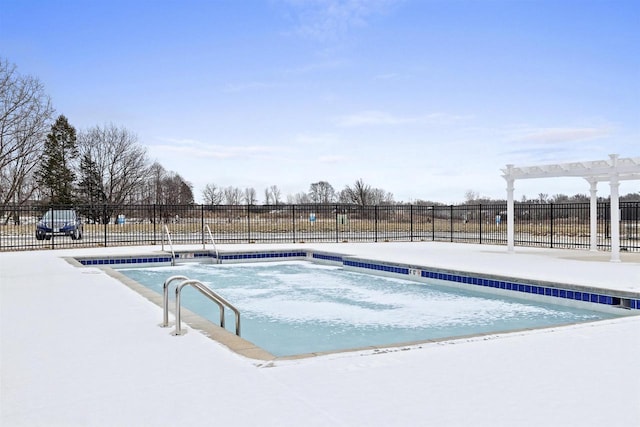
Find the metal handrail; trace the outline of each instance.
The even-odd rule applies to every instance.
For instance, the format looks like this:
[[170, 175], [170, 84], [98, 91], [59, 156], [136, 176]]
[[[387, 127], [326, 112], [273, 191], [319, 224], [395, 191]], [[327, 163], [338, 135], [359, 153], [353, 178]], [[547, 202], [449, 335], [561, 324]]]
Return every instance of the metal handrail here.
[[169, 288], [170, 283], [175, 280], [187, 280], [189, 279], [185, 276], [176, 275], [178, 276], [172, 276], [166, 279], [163, 285], [163, 322], [159, 325], [162, 327], [166, 327], [170, 326], [168, 316], [169, 318], [169, 304], [168, 300]]
[[[168, 225], [164, 225], [164, 230], [168, 240], [170, 246], [172, 257], [171, 265], [174, 266], [175, 264], [175, 254], [169, 230], [167, 226]], [[162, 245], [162, 251], [164, 251], [164, 236], [163, 234]]]
[[[176, 275], [178, 276], [172, 276], [166, 279], [163, 285], [163, 322], [159, 325], [162, 327], [166, 327], [170, 326], [168, 318], [169, 312], [169, 304], [168, 300], [169, 288], [170, 284], [175, 280], [190, 280], [185, 276]], [[224, 328], [225, 324], [224, 307], [222, 303], [218, 301], [213, 301], [218, 305], [220, 312], [220, 326]]]
[[201, 282], [197, 280], [185, 280], [178, 285], [175, 290], [176, 300], [176, 307], [175, 312], [176, 320], [175, 329], [172, 335], [183, 335], [184, 333], [181, 328], [181, 310], [180, 297], [182, 288], [186, 286], [192, 286], [198, 290], [204, 295], [214, 302], [219, 305], [221, 314], [221, 327], [224, 327], [224, 307], [221, 305], [225, 305], [235, 312], [235, 318], [236, 326], [235, 331], [236, 335], [240, 336], [240, 314], [236, 307], [235, 307], [225, 299], [210, 289]]
[[[217, 248], [210, 229], [208, 225], [209, 224], [205, 224], [203, 228], [203, 235], [205, 230], [207, 231], [210, 239], [213, 245], [215, 254], [216, 256], [216, 263], [220, 264], [220, 260]], [[203, 237], [203, 250], [206, 249], [204, 235]]]

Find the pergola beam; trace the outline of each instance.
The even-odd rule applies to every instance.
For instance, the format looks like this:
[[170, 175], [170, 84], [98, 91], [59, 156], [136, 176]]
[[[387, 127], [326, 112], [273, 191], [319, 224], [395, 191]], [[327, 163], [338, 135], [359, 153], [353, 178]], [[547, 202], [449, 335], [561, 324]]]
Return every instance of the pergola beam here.
[[569, 177], [598, 177], [600, 181], [607, 181], [612, 171], [618, 174], [621, 179], [640, 179], [640, 157], [630, 158], [618, 158], [616, 154], [611, 154], [609, 160], [602, 160], [586, 162], [579, 162], [545, 165], [518, 167], [512, 166], [511, 170], [503, 169], [505, 180], [507, 172], [512, 179], [529, 179], [546, 178]]

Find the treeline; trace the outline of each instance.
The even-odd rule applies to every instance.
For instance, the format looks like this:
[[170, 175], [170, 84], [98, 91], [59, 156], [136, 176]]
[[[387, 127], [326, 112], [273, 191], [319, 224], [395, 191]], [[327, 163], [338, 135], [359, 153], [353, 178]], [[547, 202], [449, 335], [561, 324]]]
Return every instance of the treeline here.
[[[124, 128], [111, 124], [78, 131], [63, 114], [54, 118], [54, 108], [40, 81], [33, 77], [20, 75], [8, 61], [0, 59], [0, 204], [20, 205], [36, 202], [53, 205], [68, 205], [75, 204], [120, 206], [133, 203], [166, 204], [190, 204], [194, 202], [192, 186], [178, 174], [167, 170], [157, 162], [151, 163], [144, 146], [139, 143], [135, 134]], [[109, 220], [103, 216], [99, 218], [91, 218], [97, 221]]]
[[[310, 184], [309, 191], [286, 196], [284, 200], [282, 194], [277, 185], [267, 187], [264, 191], [264, 205], [297, 204], [329, 204], [334, 203], [353, 204], [361, 206], [378, 205], [388, 205], [395, 204], [393, 194], [367, 184], [361, 179], [357, 179], [353, 185], [349, 185], [337, 192], [329, 182], [321, 181]], [[254, 188], [241, 189], [233, 186], [222, 187], [212, 183], [206, 185], [202, 193], [203, 203], [207, 205], [253, 205], [258, 204], [257, 193]]]

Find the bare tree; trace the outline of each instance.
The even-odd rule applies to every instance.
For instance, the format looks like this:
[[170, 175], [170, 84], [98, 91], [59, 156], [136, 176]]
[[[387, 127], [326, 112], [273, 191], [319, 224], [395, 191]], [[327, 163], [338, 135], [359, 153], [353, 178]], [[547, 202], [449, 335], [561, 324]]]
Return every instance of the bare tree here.
[[167, 171], [159, 162], [154, 162], [148, 169], [148, 177], [142, 187], [143, 189], [143, 197], [138, 196], [136, 200], [156, 204], [171, 204], [175, 205], [182, 204], [193, 204], [193, 199], [192, 184], [183, 179], [180, 175], [171, 171]]
[[254, 205], [257, 203], [257, 199], [256, 190], [253, 188], [245, 188], [244, 193], [244, 200], [245, 204], [250, 205]]
[[310, 184], [309, 195], [310, 202], [315, 203], [321, 203], [325, 204], [334, 202], [336, 198], [336, 194], [334, 188], [327, 182], [325, 180]]
[[346, 186], [343, 190], [340, 195], [340, 201], [346, 203], [351, 203], [356, 204], [362, 206], [371, 205], [371, 195], [372, 189], [370, 185], [364, 183], [364, 181], [360, 178], [355, 182], [353, 186]]
[[205, 204], [212, 205], [220, 205], [224, 198], [223, 190], [215, 184], [211, 183], [212, 184], [207, 184], [202, 192], [203, 199]]
[[293, 195], [288, 195], [287, 198], [287, 203], [290, 204], [305, 204], [312, 203], [312, 201], [307, 193], [301, 192], [300, 192]]
[[538, 203], [543, 204], [548, 203], [548, 198], [549, 198], [548, 194], [544, 193], [539, 193], [538, 196]]
[[225, 204], [230, 205], [234, 205], [234, 206], [242, 204], [242, 192], [239, 188], [230, 186], [224, 189], [224, 196]]
[[549, 201], [552, 203], [567, 203], [569, 200], [569, 196], [568, 196], [565, 194], [554, 194]]
[[[585, 194], [576, 194], [570, 197], [569, 196], [569, 201], [572, 202], [588, 202], [590, 201], [590, 197]], [[625, 200], [620, 200], [623, 201]]]
[[107, 203], [119, 205], [132, 201], [139, 192], [140, 188], [146, 180], [148, 172], [146, 149], [137, 143], [137, 136], [126, 129], [117, 127], [113, 123], [103, 127], [97, 126], [80, 133], [78, 138], [79, 148], [82, 156], [88, 156], [97, 166], [100, 172]]
[[394, 199], [393, 194], [382, 189], [374, 188], [371, 192], [369, 199], [370, 200], [370, 204], [375, 205], [388, 205], [394, 203]]
[[194, 200], [193, 196], [192, 185], [186, 181], [178, 174], [172, 172], [163, 178], [161, 183], [162, 187], [162, 195], [163, 193], [162, 203], [168, 205], [181, 205], [192, 204]]
[[629, 193], [625, 195], [620, 197], [620, 201], [630, 202], [635, 201], [640, 201], [640, 191], [636, 193]]
[[145, 202], [156, 204], [160, 204], [163, 198], [163, 193], [162, 181], [167, 176], [167, 172], [163, 166], [159, 162], [154, 162], [149, 168], [145, 188], [148, 195], [142, 198]]
[[358, 179], [353, 186], [347, 186], [340, 192], [339, 201], [343, 203], [352, 203], [362, 206], [371, 205], [390, 204], [394, 202], [393, 194], [382, 189], [377, 188], [373, 188], [369, 185], [365, 183], [362, 179]]
[[5, 204], [11, 202], [22, 204], [31, 198], [36, 188], [33, 173], [38, 163], [39, 156], [43, 148], [44, 138], [50, 128], [52, 118], [54, 110], [51, 104], [49, 96], [45, 94], [43, 84], [37, 79], [30, 76], [21, 76], [16, 71], [16, 67], [4, 59], [0, 59], [0, 204]]
[[479, 193], [473, 190], [470, 189], [465, 192], [465, 201], [468, 205], [469, 204], [476, 202], [479, 198]]
[[272, 185], [269, 189], [271, 196], [272, 204], [273, 204], [277, 205], [281, 203], [281, 192], [277, 185]]
[[266, 205], [270, 205], [271, 203], [272, 197], [271, 192], [269, 188], [265, 188], [264, 193], [264, 204]]

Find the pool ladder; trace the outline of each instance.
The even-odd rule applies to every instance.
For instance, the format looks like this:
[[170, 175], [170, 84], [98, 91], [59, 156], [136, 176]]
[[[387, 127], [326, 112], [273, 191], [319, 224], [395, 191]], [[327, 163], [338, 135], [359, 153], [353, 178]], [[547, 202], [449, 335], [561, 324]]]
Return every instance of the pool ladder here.
[[204, 251], [206, 249], [206, 245], [205, 236], [204, 232], [206, 231], [213, 246], [216, 258], [216, 263], [220, 263], [221, 262], [217, 248], [211, 232], [210, 228], [208, 224], [205, 224], [203, 228], [203, 249]]
[[173, 247], [171, 236], [168, 228], [167, 225], [164, 225], [164, 232], [162, 240], [162, 251], [164, 251], [164, 247], [165, 235], [166, 235], [170, 248], [172, 256], [171, 261], [171, 265], [175, 267], [175, 260], [176, 258], [175, 253]]
[[[206, 223], [203, 228], [202, 239], [203, 250], [207, 249], [206, 248], [205, 231], [207, 232], [215, 253], [216, 262], [217, 264], [222, 263], [218, 251], [209, 226]], [[164, 225], [164, 231], [162, 241], [162, 249], [164, 252], [165, 240], [165, 235], [168, 242], [172, 256], [171, 261], [171, 265], [175, 266], [176, 255], [173, 246], [170, 232], [167, 226], [168, 225]]]
[[221, 296], [216, 293], [201, 282], [197, 280], [193, 280], [183, 276], [173, 276], [166, 279], [163, 285], [163, 321], [160, 326], [165, 327], [170, 326], [168, 318], [169, 312], [169, 304], [168, 300], [169, 290], [169, 286], [173, 281], [182, 280], [177, 286], [175, 290], [175, 329], [171, 335], [182, 335], [186, 333], [181, 327], [181, 308], [180, 297], [182, 289], [187, 286], [192, 286], [205, 296], [218, 305], [220, 313], [220, 327], [225, 328], [225, 319], [224, 310], [225, 306], [232, 310], [235, 315], [235, 334], [240, 337], [240, 314], [239, 310]]

